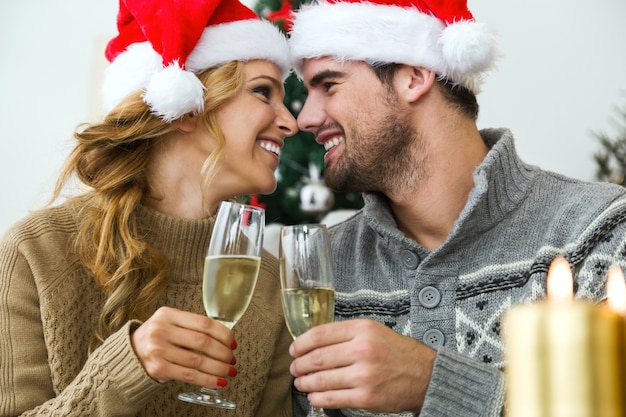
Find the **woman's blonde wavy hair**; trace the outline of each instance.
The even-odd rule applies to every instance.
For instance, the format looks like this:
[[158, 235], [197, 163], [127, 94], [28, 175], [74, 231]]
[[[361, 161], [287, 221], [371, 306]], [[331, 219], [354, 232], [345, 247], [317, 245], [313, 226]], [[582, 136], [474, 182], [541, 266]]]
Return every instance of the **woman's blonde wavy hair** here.
[[[131, 319], [146, 320], [153, 312], [160, 296], [168, 284], [169, 261], [164, 255], [146, 243], [138, 232], [137, 208], [150, 193], [145, 175], [153, 146], [167, 134], [176, 129], [175, 124], [165, 122], [151, 113], [138, 92], [128, 97], [99, 123], [79, 125], [74, 135], [78, 143], [71, 153], [56, 184], [51, 202], [59, 198], [65, 186], [74, 175], [90, 189], [76, 198], [82, 199], [83, 215], [74, 246], [80, 260], [91, 272], [107, 298], [94, 333], [92, 349]], [[244, 83], [242, 62], [232, 62], [203, 72], [197, 75], [205, 86], [204, 112], [198, 116], [219, 144], [203, 164], [201, 175], [205, 191], [217, 172], [223, 153], [225, 138], [215, 118], [217, 108], [240, 92]]]

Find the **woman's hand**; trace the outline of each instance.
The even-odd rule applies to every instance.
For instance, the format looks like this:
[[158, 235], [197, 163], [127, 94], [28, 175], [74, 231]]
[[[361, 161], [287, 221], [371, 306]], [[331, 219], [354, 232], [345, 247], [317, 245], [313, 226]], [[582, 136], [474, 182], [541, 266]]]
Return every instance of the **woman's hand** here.
[[162, 383], [171, 380], [176, 380], [209, 388], [224, 387], [227, 382], [226, 378], [235, 376], [237, 371], [233, 367], [235, 360], [232, 350], [236, 348], [236, 342], [231, 331], [222, 324], [205, 316], [166, 307], [161, 307], [131, 335], [131, 341], [135, 352], [147, 373], [154, 379]]

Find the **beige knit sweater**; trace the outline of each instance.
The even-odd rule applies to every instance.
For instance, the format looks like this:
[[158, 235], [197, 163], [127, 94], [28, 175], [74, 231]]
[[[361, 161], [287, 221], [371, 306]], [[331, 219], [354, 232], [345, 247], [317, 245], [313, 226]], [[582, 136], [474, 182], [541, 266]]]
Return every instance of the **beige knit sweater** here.
[[[111, 336], [88, 357], [88, 344], [105, 297], [71, 251], [79, 214], [77, 202], [71, 201], [33, 213], [10, 229], [0, 243], [0, 416], [35, 415], [58, 416], [220, 416], [230, 417], [265, 416], [291, 416], [289, 357], [287, 351], [291, 338], [285, 327], [281, 309], [277, 261], [269, 253], [264, 256], [254, 297], [246, 313], [233, 330], [239, 346], [236, 351], [238, 375], [222, 391], [227, 398], [235, 400], [238, 406], [234, 411], [189, 404], [176, 399], [179, 392], [198, 388], [174, 382], [159, 384], [146, 374], [131, 347], [129, 334], [138, 323], [129, 323]], [[160, 304], [203, 314], [201, 279], [204, 255], [209, 242], [212, 225], [211, 220], [184, 220], [167, 217], [142, 207], [140, 213], [142, 232], [150, 243], [167, 255], [171, 262], [171, 282]]]

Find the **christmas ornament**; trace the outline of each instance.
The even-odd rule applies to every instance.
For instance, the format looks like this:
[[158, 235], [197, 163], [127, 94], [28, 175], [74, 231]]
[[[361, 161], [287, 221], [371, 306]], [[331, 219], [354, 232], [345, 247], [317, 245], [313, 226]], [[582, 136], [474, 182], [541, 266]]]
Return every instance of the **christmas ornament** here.
[[283, 0], [282, 5], [279, 10], [275, 11], [268, 12], [265, 17], [269, 20], [273, 22], [282, 26], [285, 31], [289, 31], [291, 28], [293, 13], [291, 2], [290, 0]]
[[324, 183], [319, 169], [315, 163], [311, 162], [309, 165], [309, 177], [306, 181], [307, 184], [302, 187], [300, 194], [300, 207], [302, 211], [312, 216], [320, 217], [330, 210], [334, 202], [334, 197], [332, 192]]

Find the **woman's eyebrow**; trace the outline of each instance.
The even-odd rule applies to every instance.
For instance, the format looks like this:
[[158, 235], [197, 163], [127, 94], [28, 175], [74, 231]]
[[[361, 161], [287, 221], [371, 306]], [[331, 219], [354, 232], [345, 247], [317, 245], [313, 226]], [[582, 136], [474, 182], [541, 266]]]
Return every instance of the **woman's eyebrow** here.
[[252, 78], [248, 81], [253, 81], [261, 79], [267, 80], [267, 81], [271, 82], [274, 86], [278, 87], [282, 87], [282, 82], [271, 76], [265, 75], [261, 75]]

